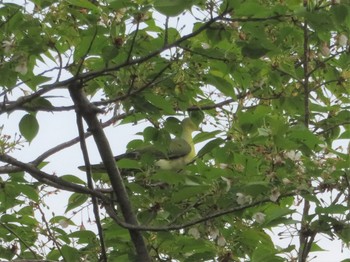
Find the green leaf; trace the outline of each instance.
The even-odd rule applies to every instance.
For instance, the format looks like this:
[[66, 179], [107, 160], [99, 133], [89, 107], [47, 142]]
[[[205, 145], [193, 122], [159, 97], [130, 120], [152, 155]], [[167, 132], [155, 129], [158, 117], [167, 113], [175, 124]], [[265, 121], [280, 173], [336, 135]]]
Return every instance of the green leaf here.
[[65, 245], [61, 247], [61, 251], [65, 261], [80, 261], [81, 257], [77, 249], [71, 247], [67, 245]]
[[184, 182], [185, 177], [180, 175], [175, 172], [166, 170], [159, 170], [154, 174], [152, 175], [152, 179], [154, 179], [156, 181], [165, 182], [169, 184], [173, 184], [174, 185], [179, 184]]
[[102, 53], [102, 57], [104, 61], [108, 62], [117, 56], [119, 52], [118, 48], [117, 48], [114, 46], [105, 46], [107, 47], [103, 48]]
[[99, 11], [99, 9], [93, 4], [89, 1], [87, 0], [67, 0], [67, 2], [75, 6], [83, 8], [89, 9], [93, 11], [98, 13]]
[[343, 4], [335, 4], [337, 5], [332, 5], [331, 11], [333, 14], [333, 15], [334, 22], [335, 20], [338, 25], [343, 25], [347, 17], [348, 15], [349, 17], [349, 12], [350, 10]]
[[[42, 76], [40, 75], [36, 76], [32, 76], [32, 75], [27, 78], [29, 79], [24, 79], [24, 80], [29, 87], [34, 91], [36, 91], [37, 90], [39, 85], [46, 82], [50, 81], [52, 79], [49, 77]], [[39, 97], [39, 98], [33, 100], [31, 103], [38, 103], [44, 99], [43, 97]], [[45, 105], [48, 103], [52, 106], [50, 102], [47, 101]]]
[[311, 247], [310, 252], [314, 252], [327, 251], [327, 250], [320, 247], [317, 243], [313, 242]]
[[320, 144], [321, 142], [319, 138], [313, 133], [303, 126], [297, 126], [290, 130], [290, 131], [288, 135], [288, 138], [297, 142], [301, 144], [305, 145], [310, 149], [312, 150], [315, 149], [316, 145]]
[[316, 207], [315, 211], [319, 214], [321, 213], [326, 214], [345, 214], [347, 210], [348, 212], [348, 207], [342, 205], [336, 204], [334, 204], [327, 207]]
[[217, 135], [221, 133], [221, 131], [217, 130], [216, 131], [208, 132], [201, 132], [194, 137], [193, 140], [195, 144], [208, 140], [213, 138]]
[[234, 89], [233, 87], [233, 83], [231, 83], [226, 79], [222, 76], [217, 76], [212, 74], [208, 74], [206, 77], [206, 83], [214, 86], [215, 87], [225, 95], [232, 97], [235, 97]]
[[175, 114], [175, 112], [173, 108], [172, 103], [168, 100], [161, 96], [153, 93], [147, 93], [146, 95], [145, 93], [145, 98], [153, 105], [160, 109], [161, 109], [167, 114]]
[[205, 185], [200, 185], [198, 186], [192, 186], [182, 187], [179, 191], [174, 193], [172, 197], [172, 200], [175, 202], [179, 202], [186, 199], [190, 199], [192, 197], [196, 197], [200, 195], [201, 194], [208, 192], [209, 188], [209, 186]]
[[209, 142], [199, 151], [197, 155], [200, 157], [208, 153], [209, 153], [214, 149], [218, 147], [224, 143], [224, 140], [221, 138], [217, 138], [213, 140], [212, 140]]
[[18, 190], [23, 194], [25, 195], [30, 199], [36, 202], [40, 201], [39, 200], [38, 190], [36, 189], [32, 186], [24, 184], [16, 184], [16, 190]]
[[256, 17], [259, 16], [265, 16], [270, 12], [269, 10], [270, 8], [265, 7], [257, 1], [253, 0], [249, 0], [251, 1], [247, 1], [243, 4], [239, 5], [240, 6], [236, 9], [235, 10], [235, 15], [240, 16]]
[[7, 260], [11, 261], [14, 256], [16, 256], [16, 254], [9, 248], [1, 245], [0, 248], [0, 258], [3, 258]]
[[350, 139], [350, 130], [345, 130], [339, 137], [339, 139]]
[[57, 249], [52, 249], [48, 254], [46, 258], [50, 260], [57, 261], [58, 261], [61, 255], [60, 251]]
[[159, 12], [167, 16], [176, 16], [180, 14], [188, 8], [191, 7], [193, 0], [155, 0], [154, 4], [154, 8]]
[[254, 250], [252, 258], [252, 262], [281, 262], [285, 261], [284, 259], [275, 255], [276, 254], [276, 250], [273, 249], [262, 244], [261, 244]]
[[245, 185], [242, 189], [242, 193], [243, 192], [250, 195], [255, 196], [262, 193], [269, 193], [270, 191], [268, 182], [260, 181], [253, 181], [255, 182], [250, 182]]
[[67, 207], [65, 211], [65, 213], [66, 213], [71, 210], [79, 206], [80, 206], [85, 203], [88, 199], [89, 198], [88, 195], [85, 194], [73, 193], [69, 198]]
[[69, 174], [68, 174], [66, 175], [61, 176], [61, 179], [65, 181], [77, 184], [85, 185], [87, 183], [76, 176]]
[[19, 123], [19, 127], [20, 131], [24, 138], [31, 142], [37, 134], [39, 129], [39, 124], [36, 118], [36, 117], [31, 114], [28, 114], [24, 116]]
[[246, 43], [242, 49], [242, 55], [253, 59], [257, 59], [267, 54], [268, 50], [269, 51], [271, 50], [263, 46], [255, 41], [252, 42], [247, 44]]
[[67, 236], [73, 238], [78, 238], [78, 242], [79, 244], [88, 243], [92, 243], [95, 239], [96, 241], [96, 234], [94, 232], [87, 230], [82, 230], [71, 233]]
[[137, 4], [129, 0], [107, 0], [107, 2], [109, 6], [110, 7], [116, 10], [129, 7], [130, 6], [137, 6]]

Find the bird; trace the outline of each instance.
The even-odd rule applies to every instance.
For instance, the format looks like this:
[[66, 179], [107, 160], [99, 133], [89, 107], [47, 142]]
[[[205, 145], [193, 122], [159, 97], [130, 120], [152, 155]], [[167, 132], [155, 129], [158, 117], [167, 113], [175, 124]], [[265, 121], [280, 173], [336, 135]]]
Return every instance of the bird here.
[[[135, 149], [120, 155], [113, 157], [117, 161], [124, 159], [139, 160], [145, 155], [151, 156], [155, 160], [154, 165], [156, 167], [163, 170], [179, 170], [181, 169], [192, 161], [193, 161], [196, 155], [194, 144], [192, 137], [192, 133], [199, 130], [198, 126], [189, 118], [184, 118], [181, 123], [182, 130], [180, 135], [174, 138], [169, 142], [168, 147], [162, 150], [154, 145], [150, 145]], [[95, 173], [99, 173], [106, 172], [103, 163], [91, 165], [91, 171]], [[80, 166], [79, 169], [84, 171], [86, 170], [85, 166]]]

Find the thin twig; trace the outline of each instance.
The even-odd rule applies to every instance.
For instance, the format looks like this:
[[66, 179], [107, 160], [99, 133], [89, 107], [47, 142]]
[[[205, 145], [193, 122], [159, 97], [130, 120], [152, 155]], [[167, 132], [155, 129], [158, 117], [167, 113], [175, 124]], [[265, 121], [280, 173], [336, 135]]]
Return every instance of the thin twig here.
[[[76, 114], [77, 120], [77, 125], [79, 134], [81, 150], [84, 158], [85, 166], [88, 167], [86, 170], [88, 188], [91, 190], [94, 190], [89, 158], [85, 138], [83, 123], [81, 115], [78, 113]], [[97, 199], [95, 196], [91, 196], [92, 203], [93, 207], [93, 212], [94, 214], [97, 227], [99, 238], [101, 249], [101, 255], [100, 260], [103, 261], [107, 262], [107, 256], [104, 238], [99, 211], [99, 208]]]
[[75, 77], [77, 77], [78, 76], [85, 61], [85, 60], [89, 53], [92, 47], [94, 41], [95, 41], [97, 34], [98, 30], [96, 25], [95, 27], [95, 30], [91, 40], [87, 49], [85, 53], [81, 58], [80, 62], [78, 66], [77, 73], [76, 71]]
[[51, 230], [51, 228], [47, 220], [46, 219], [45, 214], [41, 208], [39, 204], [38, 203], [37, 207], [40, 213], [41, 213], [42, 219], [46, 227], [46, 230], [48, 234], [51, 241], [53, 241], [53, 242], [61, 256], [64, 257], [62, 253], [60, 245], [57, 241]]
[[133, 51], [136, 39], [137, 36], [139, 31], [139, 27], [140, 21], [137, 21], [136, 28], [136, 30], [134, 32], [134, 36], [133, 36], [130, 48], [128, 54], [126, 61], [126, 62], [130, 61], [131, 56]]
[[[178, 224], [162, 226], [153, 226], [135, 225], [123, 222], [115, 213], [112, 207], [106, 207], [106, 211], [115, 222], [122, 227], [128, 229], [132, 229], [142, 231], [151, 231], [155, 232], [162, 231], [168, 231], [184, 229], [192, 226], [198, 224], [229, 214], [237, 212], [266, 203], [273, 203], [268, 197], [264, 199], [260, 200], [247, 205], [237, 206], [223, 210], [218, 211], [210, 214], [201, 218], [190, 221], [183, 224]], [[280, 196], [279, 199], [283, 199], [283, 198], [297, 195], [297, 192], [290, 192]], [[110, 212], [113, 210], [114, 214]]]

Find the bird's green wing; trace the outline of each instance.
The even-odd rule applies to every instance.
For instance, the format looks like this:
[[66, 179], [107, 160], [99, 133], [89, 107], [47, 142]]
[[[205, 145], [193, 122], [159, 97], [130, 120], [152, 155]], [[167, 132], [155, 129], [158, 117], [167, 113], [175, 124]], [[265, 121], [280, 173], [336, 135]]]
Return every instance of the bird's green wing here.
[[142, 155], [147, 154], [153, 156], [155, 160], [164, 159], [171, 159], [181, 157], [188, 154], [191, 150], [191, 146], [183, 139], [179, 138], [176, 138], [171, 140], [168, 146], [165, 150], [161, 150], [160, 148], [153, 145], [150, 145], [139, 148], [123, 154], [114, 157], [116, 161], [127, 158], [136, 160], [140, 159]]
[[[192, 161], [195, 156], [195, 152], [192, 137], [192, 132], [199, 129], [189, 118], [185, 118], [182, 122], [182, 131], [181, 138], [176, 138], [172, 139], [168, 145], [164, 150], [154, 145], [150, 145], [139, 148], [114, 157], [116, 161], [124, 159], [140, 160], [144, 156], [150, 156], [154, 160], [156, 165], [163, 169], [178, 169]], [[91, 165], [92, 170], [95, 172], [101, 172], [105, 171], [104, 166], [101, 162], [101, 164]], [[85, 167], [82, 166], [78, 168], [85, 171]]]
[[[157, 147], [153, 145], [146, 146], [126, 153], [118, 155], [114, 157], [116, 161], [124, 159], [140, 160], [142, 156], [147, 155], [152, 157], [156, 161], [162, 159], [171, 160], [183, 157], [187, 155], [191, 152], [191, 146], [183, 139], [179, 138], [175, 138], [170, 141], [169, 146], [166, 150], [162, 151]], [[103, 163], [91, 165], [92, 170], [95, 172], [101, 172], [105, 171]], [[81, 166], [78, 168], [85, 171], [85, 166]]]
[[181, 157], [185, 156], [191, 152], [191, 147], [188, 142], [187, 143], [184, 139], [178, 138], [174, 138], [176, 139], [172, 139], [170, 143], [165, 157], [162, 157], [162, 159], [172, 159]]

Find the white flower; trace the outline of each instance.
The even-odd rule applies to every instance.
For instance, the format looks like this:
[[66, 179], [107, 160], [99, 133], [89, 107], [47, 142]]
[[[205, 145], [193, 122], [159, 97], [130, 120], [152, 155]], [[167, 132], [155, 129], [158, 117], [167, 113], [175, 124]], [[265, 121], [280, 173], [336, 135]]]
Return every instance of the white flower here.
[[67, 228], [69, 225], [68, 220], [64, 219], [62, 219], [59, 221], [59, 225], [63, 228]]
[[199, 239], [200, 237], [200, 233], [197, 228], [193, 227], [189, 229], [188, 234], [192, 236], [196, 239]]
[[223, 236], [219, 236], [217, 240], [217, 245], [220, 246], [225, 246], [226, 242], [225, 238]]
[[281, 156], [280, 155], [276, 155], [274, 159], [273, 158], [273, 163], [276, 164], [284, 164], [285, 163]]
[[250, 204], [252, 201], [252, 197], [249, 195], [245, 195], [241, 193], [237, 193], [236, 195], [237, 197], [236, 201], [239, 205]]
[[348, 41], [348, 37], [346, 35], [342, 34], [338, 37], [338, 42], [339, 46], [344, 46], [342, 47], [346, 46]]
[[115, 21], [119, 23], [120, 21], [121, 23], [122, 19], [124, 16], [127, 10], [125, 9], [127, 8], [122, 8], [118, 10], [115, 15]]
[[297, 151], [289, 151], [285, 153], [285, 156], [290, 159], [294, 161], [296, 161], [300, 160], [301, 156], [301, 152]]
[[262, 224], [265, 220], [266, 215], [261, 212], [256, 212], [258, 213], [255, 213], [252, 217], [257, 223]]
[[211, 228], [209, 232], [210, 237], [214, 240], [215, 239], [219, 236], [219, 230], [215, 227], [213, 228]]
[[283, 184], [286, 185], [290, 184], [292, 182], [287, 178], [283, 178], [282, 181]]
[[14, 45], [14, 41], [12, 40], [9, 41], [5, 40], [2, 42], [2, 46], [4, 49], [4, 53], [7, 54], [11, 53], [11, 49], [13, 49]]
[[219, 163], [219, 168], [222, 169], [227, 169], [228, 168], [228, 164], [224, 163]]
[[226, 192], [228, 192], [231, 188], [232, 181], [231, 180], [224, 177], [221, 177], [221, 178], [226, 184]]
[[330, 54], [330, 49], [327, 43], [325, 42], [324, 42], [321, 47], [320, 50], [321, 54], [324, 56], [328, 57]]
[[270, 199], [272, 202], [276, 202], [281, 194], [280, 195], [280, 191], [276, 188], [274, 188], [271, 192]]
[[25, 75], [26, 74], [28, 70], [27, 65], [27, 61], [23, 60], [19, 62], [15, 68], [15, 71], [22, 74], [23, 75]]
[[207, 43], [201, 43], [202, 48], [205, 49], [209, 49], [210, 47], [211, 46]]
[[325, 143], [321, 143], [323, 144], [319, 144], [319, 145], [322, 150], [326, 150], [327, 148], [327, 144]]

